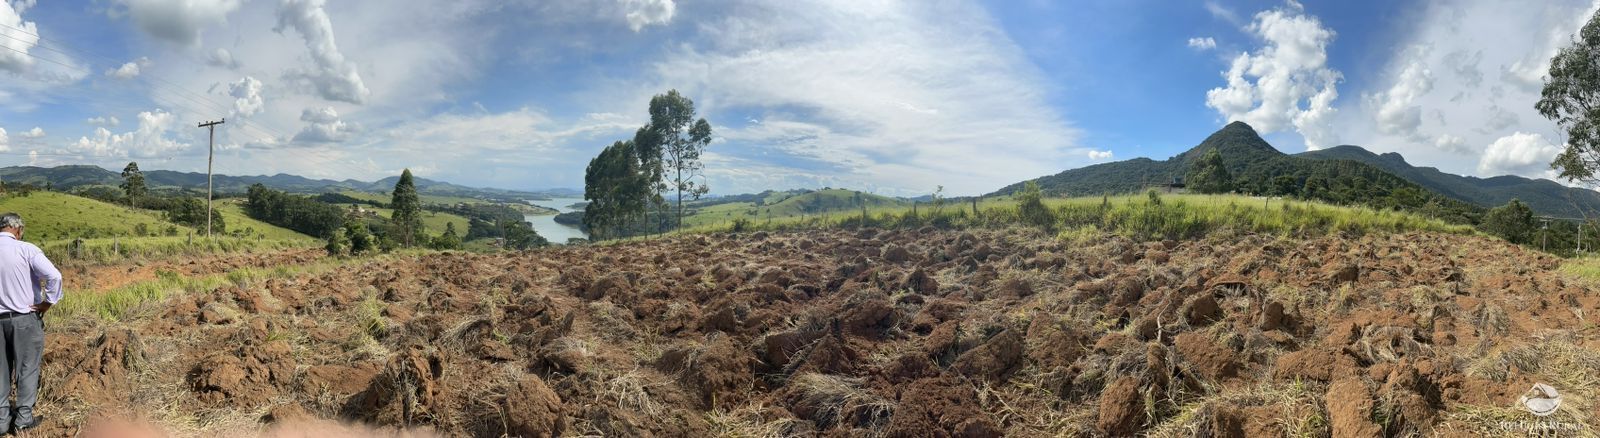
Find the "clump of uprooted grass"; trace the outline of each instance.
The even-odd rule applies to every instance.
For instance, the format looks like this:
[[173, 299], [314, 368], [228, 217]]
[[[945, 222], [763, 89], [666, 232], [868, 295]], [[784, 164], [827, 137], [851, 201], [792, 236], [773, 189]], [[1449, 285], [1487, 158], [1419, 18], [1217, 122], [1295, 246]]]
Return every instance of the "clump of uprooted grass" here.
[[778, 437], [803, 436], [808, 429], [801, 420], [790, 417], [775, 416], [769, 406], [759, 403], [754, 403], [730, 410], [717, 409], [705, 414], [705, 418], [713, 436], [750, 438], [759, 437]]
[[[1600, 387], [1600, 353], [1580, 346], [1567, 336], [1550, 336], [1538, 342], [1502, 347], [1467, 361], [1464, 371], [1471, 376], [1499, 382], [1505, 382], [1514, 372], [1557, 388], [1562, 398], [1562, 404], [1556, 413], [1540, 419], [1558, 422], [1576, 422], [1580, 424], [1595, 424], [1595, 409], [1594, 388]], [[1488, 430], [1499, 427], [1500, 412], [1488, 407], [1471, 407], [1457, 406], [1448, 416], [1463, 424]], [[1523, 421], [1527, 419], [1526, 412], [1519, 408], [1516, 412]]]
[[1220, 232], [1290, 235], [1321, 235], [1335, 233], [1390, 233], [1420, 231], [1466, 234], [1475, 233], [1471, 227], [1398, 211], [1332, 205], [1316, 202], [1227, 195], [1191, 195], [1185, 194], [1071, 198], [1045, 200], [1048, 213], [1044, 218], [1024, 218], [1014, 201], [1000, 199], [984, 201], [971, 208], [916, 209], [892, 207], [806, 216], [773, 218], [760, 222], [720, 223], [688, 228], [687, 233], [851, 227], [907, 227], [934, 226], [960, 228], [980, 227], [1041, 226], [1049, 230], [1065, 232], [1061, 238], [1071, 240], [1102, 231], [1141, 240], [1194, 238]]
[[790, 379], [789, 384], [800, 396], [795, 405], [809, 407], [814, 413], [812, 419], [820, 430], [829, 430], [839, 425], [846, 425], [853, 428], [863, 428], [875, 434], [884, 430], [895, 409], [895, 403], [863, 388], [863, 379], [815, 373], [803, 373]]
[[1312, 385], [1299, 381], [1285, 383], [1276, 383], [1260, 386], [1243, 386], [1196, 398], [1178, 407], [1177, 413], [1152, 427], [1147, 436], [1152, 437], [1173, 437], [1206, 436], [1201, 430], [1210, 426], [1220, 409], [1260, 406], [1275, 407], [1278, 413], [1276, 421], [1282, 428], [1286, 436], [1297, 437], [1327, 436], [1331, 433], [1329, 421], [1325, 416], [1326, 409], [1322, 404], [1322, 391]]

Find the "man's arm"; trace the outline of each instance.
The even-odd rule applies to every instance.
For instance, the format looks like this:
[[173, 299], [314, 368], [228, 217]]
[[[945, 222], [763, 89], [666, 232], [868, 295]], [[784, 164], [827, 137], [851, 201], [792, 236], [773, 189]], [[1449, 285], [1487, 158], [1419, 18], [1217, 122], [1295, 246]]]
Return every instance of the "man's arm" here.
[[61, 285], [62, 281], [62, 275], [49, 259], [40, 251], [35, 250], [30, 259], [30, 265], [32, 273], [36, 280], [40, 282], [44, 301], [35, 306], [35, 310], [41, 312], [46, 311], [52, 305], [61, 299], [62, 295]]

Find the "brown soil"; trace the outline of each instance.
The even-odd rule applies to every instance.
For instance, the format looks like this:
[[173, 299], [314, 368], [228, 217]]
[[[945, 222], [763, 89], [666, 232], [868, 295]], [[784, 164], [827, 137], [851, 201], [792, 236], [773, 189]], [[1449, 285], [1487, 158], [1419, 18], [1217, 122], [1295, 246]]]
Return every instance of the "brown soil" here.
[[[1566, 361], [1528, 349], [1567, 344], [1584, 353], [1600, 346], [1588, 318], [1600, 314], [1600, 296], [1593, 287], [1557, 272], [1558, 260], [1485, 238], [1422, 234], [1297, 239], [1251, 236], [1199, 241], [1142, 243], [1111, 236], [1077, 247], [1027, 230], [958, 232], [928, 229], [691, 236], [617, 245], [486, 255], [452, 253], [376, 260], [334, 271], [174, 296], [159, 312], [114, 323], [81, 319], [51, 324], [40, 413], [52, 418], [40, 435], [73, 436], [121, 417], [176, 435], [286, 433], [283, 425], [329, 421], [360, 424], [379, 434], [406, 430], [454, 436], [1122, 436], [1146, 434], [1169, 436], [1389, 436], [1484, 433], [1475, 412], [1509, 407], [1535, 381], [1560, 383], [1595, 354]], [[1560, 387], [1573, 407], [1564, 420], [1593, 422], [1598, 388]], [[262, 255], [238, 265], [306, 262], [294, 255]]]

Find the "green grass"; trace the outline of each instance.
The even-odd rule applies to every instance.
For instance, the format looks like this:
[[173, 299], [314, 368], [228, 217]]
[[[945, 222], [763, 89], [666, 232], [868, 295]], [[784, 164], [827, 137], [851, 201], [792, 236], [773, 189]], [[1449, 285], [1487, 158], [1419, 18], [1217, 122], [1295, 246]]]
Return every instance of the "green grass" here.
[[[459, 215], [425, 210], [421, 212], [427, 234], [431, 236], [443, 233], [447, 223], [454, 223], [458, 235], [466, 235], [469, 223], [468, 219]], [[375, 211], [384, 218], [392, 218], [393, 209], [373, 207], [366, 205], [360, 205], [363, 209]], [[340, 206], [349, 210], [350, 204], [344, 204]]]
[[226, 223], [229, 233], [242, 232], [246, 235], [268, 240], [306, 241], [319, 240], [310, 236], [254, 219], [244, 212], [242, 205], [235, 201], [226, 201], [215, 207]]
[[158, 273], [158, 279], [134, 284], [96, 294], [75, 294], [70, 292], [47, 313], [47, 321], [62, 321], [79, 317], [90, 317], [105, 321], [125, 320], [137, 314], [140, 309], [147, 305], [156, 303], [175, 295], [210, 291], [229, 284], [245, 287], [265, 279], [284, 278], [306, 274], [322, 273], [349, 264], [370, 259], [324, 259], [324, 261], [306, 265], [279, 266], [270, 268], [243, 268], [225, 273], [188, 277], [169, 272]]
[[[54, 192], [36, 191], [26, 196], [8, 195], [0, 198], [0, 212], [14, 212], [20, 214], [26, 222], [25, 239], [36, 242], [60, 240], [80, 237], [89, 238], [120, 236], [134, 236], [139, 225], [143, 224], [147, 233], [160, 233], [174, 225], [164, 220], [160, 213], [135, 209], [77, 196]], [[185, 234], [193, 229], [182, 226], [176, 226], [181, 234]]]
[[[453, 205], [459, 203], [478, 204], [494, 202], [481, 199], [466, 197], [419, 194], [418, 198], [424, 204], [434, 204]], [[346, 190], [338, 193], [360, 200], [376, 202], [387, 204], [392, 201], [392, 194], [386, 193], [377, 193]]]
[[[1427, 231], [1473, 235], [1473, 228], [1402, 212], [1330, 205], [1322, 203], [1228, 195], [1184, 195], [1163, 195], [1153, 200], [1148, 195], [1046, 199], [1045, 204], [1052, 214], [1044, 228], [1061, 232], [1063, 238], [1072, 239], [1097, 231], [1105, 231], [1139, 239], [1177, 239], [1194, 238], [1217, 232], [1240, 232], [1291, 235], [1312, 235], [1342, 232], [1354, 233]], [[918, 205], [914, 215], [910, 206], [885, 206], [868, 209], [865, 222], [860, 211], [838, 211], [820, 215], [722, 221], [687, 228], [685, 232], [861, 226], [906, 227], [930, 225], [952, 227], [999, 227], [1023, 224], [1014, 200], [993, 197], [979, 202], [975, 214], [971, 203], [953, 203], [939, 208], [926, 204]]]
[[268, 239], [219, 236], [210, 240], [198, 235], [192, 238], [187, 236], [127, 237], [84, 239], [82, 246], [76, 253], [72, 249], [73, 240], [55, 240], [36, 243], [53, 262], [60, 263], [71, 261], [95, 263], [103, 263], [132, 258], [148, 258], [226, 253], [246, 251], [267, 251], [320, 245], [319, 241], [307, 238], [291, 239]]
[[[859, 214], [860, 204], [855, 200], [858, 192], [844, 189], [827, 189], [798, 195], [785, 192], [777, 193], [763, 200], [763, 205], [758, 206], [750, 202], [738, 202], [714, 205], [695, 209], [694, 213], [684, 217], [684, 225], [692, 227], [732, 221], [736, 219], [756, 220], [777, 219], [825, 214], [829, 212], [853, 212]], [[868, 206], [869, 211], [881, 211], [886, 208], [909, 208], [910, 203], [891, 198], [861, 192], [862, 202]]]
[[1572, 258], [1563, 261], [1561, 270], [1572, 275], [1594, 281], [1600, 281], [1600, 256], [1590, 256], [1586, 257]]

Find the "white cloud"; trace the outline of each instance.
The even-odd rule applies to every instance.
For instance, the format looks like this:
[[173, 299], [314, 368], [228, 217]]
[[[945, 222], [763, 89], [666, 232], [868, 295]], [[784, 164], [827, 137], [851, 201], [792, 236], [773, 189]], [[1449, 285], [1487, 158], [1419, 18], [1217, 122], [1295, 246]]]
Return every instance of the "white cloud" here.
[[[1335, 123], [1351, 144], [1361, 145], [1377, 152], [1398, 152], [1414, 163], [1423, 163], [1454, 173], [1514, 172], [1525, 176], [1547, 177], [1548, 155], [1528, 164], [1516, 161], [1508, 151], [1549, 150], [1527, 146], [1534, 135], [1544, 139], [1558, 138], [1557, 126], [1533, 110], [1550, 56], [1569, 43], [1577, 29], [1600, 9], [1600, 0], [1553, 0], [1537, 2], [1506, 2], [1498, 0], [1465, 0], [1425, 3], [1408, 28], [1410, 33], [1399, 36], [1393, 45], [1408, 48], [1395, 53], [1385, 63], [1382, 76], [1373, 79], [1360, 107], [1345, 108], [1350, 115]], [[1499, 143], [1493, 158], [1488, 148]]]
[[[688, 47], [654, 65], [659, 81], [621, 100], [641, 109], [646, 96], [673, 87], [695, 100], [698, 109], [709, 115], [720, 137], [742, 148], [714, 150], [728, 158], [785, 164], [812, 175], [843, 181], [867, 181], [891, 194], [925, 194], [929, 188], [942, 184], [954, 194], [983, 194], [1026, 177], [1048, 174], [1089, 162], [1086, 150], [1074, 147], [1078, 134], [1045, 99], [1048, 82], [981, 7], [973, 4], [928, 2], [886, 3], [838, 0], [818, 3], [771, 2], [728, 9], [736, 14], [700, 25], [707, 47]], [[713, 188], [730, 192], [761, 189], [754, 182]], [[760, 124], [730, 123], [748, 118], [760, 119]]]
[[1258, 13], [1247, 30], [1266, 44], [1253, 53], [1242, 53], [1234, 60], [1226, 74], [1227, 86], [1208, 90], [1206, 98], [1206, 105], [1215, 109], [1228, 121], [1245, 121], [1261, 132], [1276, 132], [1293, 126], [1305, 139], [1307, 147], [1313, 149], [1332, 145], [1338, 141], [1330, 124], [1336, 111], [1332, 104], [1338, 95], [1336, 85], [1342, 78], [1341, 74], [1327, 65], [1326, 49], [1334, 37], [1334, 32], [1326, 27], [1315, 17], [1306, 14], [1299, 4], [1291, 1], [1288, 6]]
[[85, 120], [85, 123], [96, 126], [113, 127], [119, 126], [120, 122], [115, 116], [105, 116], [103, 117], [93, 117]]
[[103, 127], [97, 127], [91, 136], [81, 137], [78, 141], [67, 146], [67, 151], [97, 157], [165, 157], [188, 148], [189, 144], [170, 139], [166, 136], [175, 126], [176, 118], [173, 114], [160, 109], [138, 113], [138, 127], [133, 131], [120, 134], [115, 134]]
[[150, 59], [142, 57], [138, 59], [127, 63], [115, 69], [108, 69], [105, 73], [106, 76], [120, 79], [131, 79], [137, 77], [140, 73], [142, 68], [150, 64]]
[[1466, 147], [1465, 140], [1458, 136], [1447, 134], [1443, 134], [1434, 139], [1434, 146], [1441, 150], [1454, 153], [1468, 153], [1472, 151]]
[[1203, 51], [1208, 50], [1215, 49], [1217, 45], [1213, 37], [1190, 37], [1187, 42], [1188, 47]]
[[0, 128], [0, 152], [9, 151], [10, 149], [9, 136], [8, 138], [7, 132], [4, 128]]
[[217, 48], [208, 54], [206, 58], [207, 64], [214, 67], [224, 68], [231, 70], [235, 70], [239, 68], [240, 64], [230, 51], [224, 48]]
[[196, 46], [200, 42], [202, 30], [209, 26], [225, 23], [227, 15], [240, 7], [241, 0], [116, 0], [125, 10], [113, 9], [109, 11], [114, 15], [125, 14], [133, 19], [139, 28], [151, 36], [185, 46]]
[[1102, 160], [1107, 160], [1113, 158], [1113, 152], [1109, 150], [1102, 151], [1098, 150], [1090, 150], [1086, 153], [1091, 160], [1101, 161]]
[[1478, 175], [1489, 176], [1508, 174], [1549, 178], [1554, 175], [1549, 165], [1554, 158], [1562, 149], [1552, 144], [1541, 135], [1521, 132], [1517, 132], [1500, 138], [1489, 145], [1480, 159], [1478, 166]]
[[1242, 25], [1243, 21], [1239, 15], [1230, 9], [1213, 0], [1209, 0], [1204, 3], [1204, 7], [1213, 17], [1224, 21], [1234, 25]]
[[663, 25], [670, 22], [675, 15], [676, 7], [674, 0], [619, 0], [625, 12], [625, 18], [633, 32], [638, 32], [648, 25]]
[[324, 0], [282, 0], [278, 13], [278, 24], [273, 30], [280, 33], [291, 27], [303, 37], [314, 64], [313, 70], [292, 69], [285, 77], [306, 82], [325, 100], [362, 104], [371, 93], [364, 83], [354, 62], [347, 59], [336, 44], [331, 21], [324, 7]]
[[21, 14], [33, 3], [29, 0], [15, 3], [6, 1], [0, 1], [0, 69], [14, 73], [19, 73], [23, 72], [34, 64], [34, 59], [28, 55], [30, 49], [37, 45], [39, 41], [39, 30], [36, 24], [32, 22], [23, 21]]
[[38, 139], [43, 138], [46, 134], [44, 130], [40, 127], [36, 126], [30, 130], [22, 132], [20, 136], [26, 139]]
[[1423, 95], [1432, 90], [1433, 82], [1432, 72], [1423, 64], [1418, 61], [1407, 65], [1389, 89], [1382, 92], [1365, 96], [1368, 104], [1376, 108], [1374, 116], [1379, 132], [1411, 138], [1421, 138], [1418, 130], [1422, 123], [1421, 108], [1415, 102]]
[[293, 137], [292, 141], [299, 143], [328, 143], [347, 141], [356, 128], [341, 120], [336, 110], [330, 106], [322, 108], [310, 108], [303, 110], [300, 120], [308, 124]]
[[261, 95], [262, 83], [253, 77], [246, 76], [229, 85], [228, 95], [235, 98], [233, 105], [233, 116], [243, 116], [247, 117], [262, 112], [264, 107], [264, 101]]

